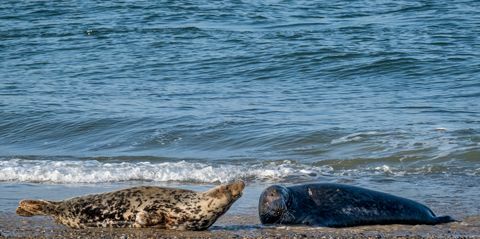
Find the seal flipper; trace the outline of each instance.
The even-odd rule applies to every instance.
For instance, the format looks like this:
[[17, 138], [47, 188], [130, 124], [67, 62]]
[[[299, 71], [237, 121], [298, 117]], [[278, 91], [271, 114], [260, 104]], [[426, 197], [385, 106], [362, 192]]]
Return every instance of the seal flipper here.
[[164, 215], [160, 213], [154, 213], [145, 211], [141, 211], [136, 214], [135, 222], [132, 227], [142, 228], [144, 227], [159, 226], [161, 227], [162, 222], [164, 225], [166, 220], [165, 215]]
[[435, 220], [435, 224], [439, 224], [452, 222], [456, 222], [458, 221], [449, 216], [439, 216], [441, 217], [436, 217]]
[[29, 217], [33, 216], [42, 215], [52, 215], [56, 214], [56, 208], [57, 204], [56, 202], [41, 200], [21, 200], [18, 207], [16, 210], [16, 213], [21, 216]]

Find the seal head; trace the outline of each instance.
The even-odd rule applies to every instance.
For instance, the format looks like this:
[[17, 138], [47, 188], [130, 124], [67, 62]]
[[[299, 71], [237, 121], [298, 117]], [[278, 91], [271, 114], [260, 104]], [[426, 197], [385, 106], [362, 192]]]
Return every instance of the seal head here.
[[288, 188], [283, 186], [277, 185], [273, 185], [264, 190], [260, 197], [259, 202], [259, 216], [262, 224], [272, 224], [283, 221], [285, 217], [292, 216], [288, 214], [288, 209], [292, 202], [292, 198]]
[[246, 184], [242, 181], [238, 181], [230, 184], [222, 185], [216, 187], [203, 193], [202, 208], [203, 209], [200, 214], [204, 218], [211, 218], [202, 226], [202, 230], [207, 228], [211, 226], [214, 222], [228, 210], [234, 202], [242, 196], [242, 192]]

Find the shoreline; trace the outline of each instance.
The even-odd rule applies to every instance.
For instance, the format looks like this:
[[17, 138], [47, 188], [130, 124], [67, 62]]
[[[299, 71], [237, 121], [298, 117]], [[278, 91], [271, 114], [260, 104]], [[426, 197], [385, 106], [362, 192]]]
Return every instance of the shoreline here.
[[[261, 225], [257, 213], [257, 200], [265, 185], [250, 185], [244, 190], [244, 194], [232, 207], [226, 214], [219, 218], [215, 224], [206, 231], [171, 231], [152, 228], [102, 228], [72, 229], [54, 223], [53, 219], [46, 217], [20, 217], [14, 213], [19, 200], [26, 198], [38, 199], [36, 198], [61, 199], [79, 195], [109, 191], [132, 186], [137, 184], [74, 185], [48, 185], [28, 184], [22, 185], [5, 183], [0, 185], [0, 191], [5, 193], [0, 205], [0, 238], [133, 238], [476, 238], [480, 238], [480, 212], [475, 200], [460, 200], [461, 194], [454, 197], [446, 197], [445, 191], [440, 195], [435, 195], [435, 192], [423, 192], [430, 197], [419, 198], [417, 186], [413, 187], [402, 186], [402, 194], [427, 205], [438, 215], [449, 215], [460, 221], [451, 223], [432, 226], [426, 225], [400, 225], [366, 226], [346, 228], [332, 228], [285, 226], [278, 227]], [[204, 191], [213, 185], [172, 185], [161, 186], [180, 187], [198, 191]], [[372, 183], [371, 187], [378, 186]], [[382, 183], [377, 185], [385, 187]], [[378, 189], [389, 192], [383, 188]]]
[[480, 238], [480, 215], [463, 217], [460, 222], [456, 222], [432, 226], [426, 225], [385, 225], [365, 226], [345, 228], [331, 228], [288, 226], [262, 226], [259, 222], [256, 214], [227, 214], [223, 216], [211, 227], [205, 231], [175, 231], [150, 228], [135, 229], [131, 228], [102, 228], [72, 229], [54, 223], [52, 219], [45, 217], [20, 217], [12, 213], [1, 212], [0, 217], [0, 238], [124, 238], [240, 238]]

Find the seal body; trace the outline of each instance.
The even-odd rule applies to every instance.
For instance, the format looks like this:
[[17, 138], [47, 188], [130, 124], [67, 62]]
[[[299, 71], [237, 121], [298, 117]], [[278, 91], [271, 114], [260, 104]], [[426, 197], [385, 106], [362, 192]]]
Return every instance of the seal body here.
[[344, 227], [365, 225], [398, 224], [428, 224], [432, 225], [440, 223], [450, 222], [454, 221], [450, 216], [438, 217], [426, 206], [412, 200], [380, 192], [358, 187], [338, 184], [307, 184], [287, 187], [277, 185], [271, 186], [264, 190], [259, 201], [259, 214], [261, 222], [265, 224], [308, 225], [314, 226], [337, 227]]
[[28, 216], [43, 215], [52, 216], [57, 222], [73, 228], [98, 227], [153, 227], [182, 230], [204, 230], [211, 226], [217, 219], [227, 211], [230, 207], [242, 194], [245, 184], [239, 181], [230, 184], [218, 186], [205, 192], [198, 192], [181, 189], [146, 186], [135, 187], [107, 193], [83, 196], [62, 201], [26, 200], [21, 201], [16, 211], [20, 216]]

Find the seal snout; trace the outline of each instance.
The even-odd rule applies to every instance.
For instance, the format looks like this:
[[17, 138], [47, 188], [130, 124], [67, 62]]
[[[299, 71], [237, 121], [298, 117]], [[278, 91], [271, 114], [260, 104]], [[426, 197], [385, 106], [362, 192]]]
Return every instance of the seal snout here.
[[234, 182], [228, 185], [227, 186], [227, 187], [231, 193], [232, 197], [234, 197], [236, 198], [241, 196], [242, 194], [243, 189], [245, 188], [245, 184], [244, 182], [239, 180], [239, 181]]
[[239, 198], [242, 194], [242, 192], [246, 184], [242, 181], [235, 181], [235, 182], [228, 184], [218, 186], [204, 193], [207, 195], [207, 196], [217, 198], [219, 199], [224, 197], [235, 200]]

